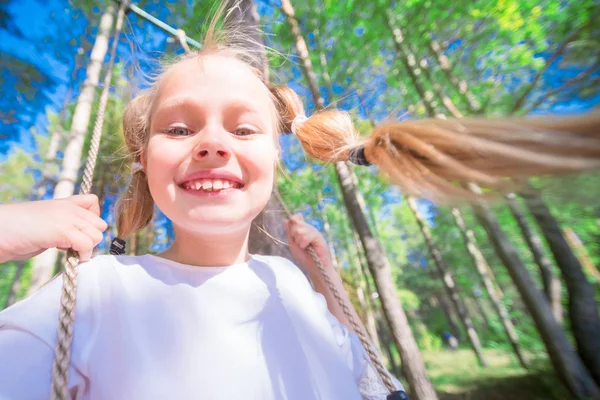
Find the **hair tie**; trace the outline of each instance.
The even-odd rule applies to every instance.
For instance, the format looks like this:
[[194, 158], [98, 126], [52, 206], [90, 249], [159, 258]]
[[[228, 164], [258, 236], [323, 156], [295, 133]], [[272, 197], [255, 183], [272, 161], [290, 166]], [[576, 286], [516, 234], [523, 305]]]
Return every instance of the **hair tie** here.
[[125, 240], [124, 240], [120, 238], [116, 237], [112, 240], [110, 248], [110, 254], [113, 255], [123, 255], [125, 252], [125, 247], [126, 243]]
[[364, 145], [359, 146], [361, 147], [354, 148], [349, 150], [348, 155], [348, 161], [349, 161], [356, 165], [367, 166], [373, 165], [366, 159], [365, 154], [365, 150]]
[[291, 126], [291, 133], [295, 135], [296, 133], [297, 128], [308, 119], [308, 117], [304, 115], [297, 115], [293, 120]]
[[131, 171], [132, 175], [133, 175], [139, 172], [143, 172], [144, 170], [144, 168], [142, 164], [138, 162], [133, 162], [131, 165]]

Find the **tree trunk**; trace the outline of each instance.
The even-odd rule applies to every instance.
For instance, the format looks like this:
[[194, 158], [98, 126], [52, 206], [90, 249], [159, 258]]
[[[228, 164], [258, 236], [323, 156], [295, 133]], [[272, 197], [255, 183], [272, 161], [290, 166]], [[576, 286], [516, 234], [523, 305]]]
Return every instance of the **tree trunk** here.
[[554, 275], [550, 261], [544, 253], [543, 245], [539, 237], [532, 228], [526, 219], [515, 195], [512, 193], [506, 196], [507, 203], [522, 233], [533, 256], [535, 261], [539, 268], [543, 284], [544, 292], [552, 308], [554, 316], [559, 324], [562, 324], [561, 284], [559, 279]]
[[476, 295], [475, 292], [472, 299], [472, 303], [477, 313], [478, 313], [486, 328], [487, 329], [491, 331], [492, 329], [489, 319], [485, 310], [482, 303], [483, 303], [483, 299], [480, 295]]
[[[96, 89], [98, 85], [102, 63], [107, 52], [110, 32], [112, 27], [116, 8], [110, 3], [101, 18], [97, 36], [91, 52], [90, 59], [86, 72], [86, 78], [84, 82], [74, 110], [70, 132], [71, 136], [64, 152], [61, 171], [53, 194], [53, 198], [64, 198], [73, 195], [81, 164], [82, 152], [88, 128], [92, 107], [96, 94]], [[31, 282], [27, 294], [34, 292], [52, 277], [58, 253], [58, 249], [52, 248], [35, 257], [33, 261]]]
[[570, 344], [566, 335], [554, 317], [550, 306], [542, 292], [540, 291], [518, 255], [517, 251], [501, 228], [498, 222], [490, 210], [485, 206], [476, 204], [475, 209], [477, 217], [487, 232], [492, 243], [503, 261], [527, 306], [541, 335], [554, 368], [558, 375], [565, 383], [572, 393], [578, 399], [600, 399], [600, 391]]
[[434, 245], [431, 234], [428, 227], [419, 213], [415, 199], [407, 196], [408, 204], [422, 232], [425, 242], [433, 260], [448, 296], [452, 301], [464, 327], [471, 346], [481, 366], [486, 368], [487, 364], [484, 358], [479, 338], [465, 305], [459, 295], [457, 287], [453, 276], [449, 270], [438, 248]]
[[[361, 206], [362, 198], [356, 189], [356, 178], [345, 162], [339, 162], [335, 164], [336, 171], [342, 190], [344, 201], [360, 237], [371, 273], [374, 279], [382, 304], [383, 309], [393, 334], [402, 359], [403, 368], [413, 396], [416, 400], [437, 399], [437, 396], [426, 374], [425, 367], [401, 303], [397, 295], [389, 263], [378, 240], [372, 234], [368, 225], [367, 219]], [[315, 74], [308, 56], [308, 50], [304, 39], [301, 34], [298, 22], [295, 17], [293, 8], [289, 0], [282, 0], [281, 8], [287, 19], [301, 59], [301, 65], [310, 89], [314, 103], [318, 109], [324, 107], [324, 101], [320, 94]]]
[[365, 215], [361, 208], [362, 198], [356, 189], [352, 174], [348, 166], [344, 162], [335, 164], [338, 174], [346, 207], [356, 228], [362, 243], [369, 268], [375, 282], [384, 313], [391, 330], [401, 357], [404, 374], [410, 386], [412, 395], [417, 400], [438, 398], [426, 374], [425, 367], [401, 303], [396, 293], [396, 289], [388, 260], [384, 253], [380, 242], [372, 235]]
[[568, 295], [569, 313], [572, 332], [577, 344], [579, 355], [598, 384], [600, 382], [600, 317], [598, 313], [598, 305], [596, 301], [594, 288], [586, 277], [581, 264], [569, 246], [562, 233], [559, 223], [553, 216], [536, 189], [530, 187], [527, 192], [522, 193], [525, 203], [536, 220], [554, 256], [557, 265], [561, 271], [563, 279], [566, 284]]
[[13, 276], [11, 284], [8, 295], [5, 301], [4, 308], [8, 307], [15, 303], [18, 291], [20, 287], [21, 278], [25, 265], [25, 261], [19, 261], [14, 264], [16, 264], [16, 268], [14, 276]]
[[393, 26], [393, 22], [387, 12], [383, 17], [388, 28], [391, 31], [395, 47], [400, 57], [398, 58], [404, 66], [406, 71], [409, 76], [412, 83], [423, 102], [424, 105], [427, 112], [431, 117], [436, 115], [434, 103], [428, 100], [433, 98], [433, 93], [427, 91], [417, 78], [422, 72], [420, 68], [416, 64], [416, 60], [413, 54], [413, 56], [409, 58], [409, 54], [406, 53], [403, 43], [405, 39], [403, 33], [400, 29]]
[[590, 275], [594, 277], [596, 283], [600, 283], [600, 273], [593, 263], [586, 249], [580, 239], [574, 231], [569, 227], [564, 228], [564, 233], [569, 244], [576, 252], [579, 260], [588, 273]]
[[481, 105], [474, 94], [469, 91], [467, 82], [464, 80], [459, 80], [453, 72], [448, 57], [445, 55], [439, 42], [435, 40], [431, 37], [431, 33], [428, 33], [428, 47], [438, 62], [438, 64], [448, 80], [455, 88], [466, 99], [470, 113], [477, 113], [481, 111]]
[[330, 225], [323, 205], [319, 195], [319, 199], [317, 207], [320, 211], [323, 223], [323, 227], [328, 246], [329, 251], [331, 256], [331, 260], [334, 268], [336, 271], [340, 271], [340, 267], [334, 245], [333, 244], [333, 237], [331, 233]]
[[[437, 292], [433, 295], [441, 307], [449, 326], [449, 328], [452, 333], [459, 341], [463, 341], [463, 335], [456, 322], [456, 318], [451, 304], [446, 295], [442, 292]], [[437, 280], [437, 277], [434, 277], [434, 274], [432, 274], [432, 278]]]
[[461, 212], [455, 208], [451, 210], [469, 253], [484, 286], [488, 294], [496, 312], [499, 317], [511, 346], [521, 365], [525, 369], [529, 369], [529, 363], [526, 357], [522, 352], [518, 342], [518, 336], [514, 326], [510, 318], [508, 311], [503, 302], [503, 296], [501, 291], [496, 290], [492, 278], [489, 273], [491, 269], [477, 245], [476, 239], [473, 231], [467, 228]]
[[[376, 320], [374, 314], [375, 305], [371, 296], [372, 292], [368, 284], [368, 277], [363, 268], [364, 264], [359, 249], [360, 243], [352, 226], [350, 226], [350, 235], [346, 230], [344, 240], [346, 250], [351, 259], [351, 263], [355, 267], [353, 271], [357, 271], [353, 278], [357, 281], [357, 287], [364, 295], [365, 306], [361, 305], [365, 313], [365, 326], [372, 341], [376, 348], [381, 352], [381, 345], [377, 329]], [[354, 248], [350, 243], [350, 237], [351, 235], [354, 242]]]
[[[374, 330], [373, 335], [377, 337], [380, 344], [383, 343], [383, 347], [389, 359], [390, 366], [397, 376], [402, 376], [403, 374], [399, 364], [396, 361], [392, 347], [395, 343], [391, 337], [389, 326], [383, 319], [381, 312], [381, 308], [378, 301], [372, 295], [377, 293], [370, 283], [368, 271], [363, 266], [369, 267], [366, 259], [364, 259], [364, 255], [361, 251], [362, 248], [360, 238], [354, 226], [350, 223], [351, 234], [358, 262], [357, 267], [360, 268], [359, 273], [362, 274], [365, 290], [367, 294], [367, 303], [372, 311], [373, 325], [370, 329]], [[378, 292], [376, 297], [379, 298]]]

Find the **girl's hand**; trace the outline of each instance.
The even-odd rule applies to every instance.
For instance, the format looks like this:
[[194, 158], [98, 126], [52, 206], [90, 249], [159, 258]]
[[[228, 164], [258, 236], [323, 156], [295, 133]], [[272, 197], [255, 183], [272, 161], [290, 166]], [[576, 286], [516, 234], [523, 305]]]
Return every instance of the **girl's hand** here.
[[0, 205], [0, 262], [11, 260], [24, 260], [35, 256], [49, 248], [72, 249], [78, 252], [82, 262], [90, 259], [94, 248], [102, 239], [102, 234], [107, 228], [107, 224], [99, 217], [100, 211], [98, 198], [94, 195], [77, 195], [62, 199]]
[[311, 256], [307, 250], [308, 246], [312, 245], [317, 255], [325, 267], [328, 268], [332, 265], [326, 240], [320, 232], [314, 227], [304, 221], [301, 214], [296, 214], [289, 219], [285, 223], [286, 230], [288, 235], [288, 243], [293, 256], [305, 269], [311, 278], [320, 276], [320, 272]]

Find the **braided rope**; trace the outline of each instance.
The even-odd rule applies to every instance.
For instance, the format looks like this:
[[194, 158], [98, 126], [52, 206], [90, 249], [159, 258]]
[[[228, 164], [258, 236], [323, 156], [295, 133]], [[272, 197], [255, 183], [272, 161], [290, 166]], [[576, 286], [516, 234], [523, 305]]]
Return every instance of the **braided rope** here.
[[181, 29], [177, 29], [176, 34], [181, 46], [185, 51], [187, 53], [192, 53], [192, 51], [187, 43], [186, 39], [187, 37], [185, 31]]
[[[61, 294], [58, 329], [57, 330], [58, 338], [55, 350], [52, 378], [51, 400], [66, 400], [70, 398], [68, 391], [69, 368], [75, 318], [75, 311], [77, 287], [77, 277], [79, 261], [79, 255], [74, 250], [68, 250], [63, 279], [63, 285]], [[129, 1], [122, 1], [118, 13], [109, 60], [103, 85], [104, 85], [95, 122], [89, 151], [83, 175], [83, 182], [78, 194], [86, 194], [90, 193], [101, 138], [105, 112], [108, 100], [117, 45], [122, 27], [126, 9]]]
[[[362, 327], [355, 319], [348, 304], [341, 296], [317, 254], [312, 245], [309, 245], [307, 249], [326, 283], [353, 329], [386, 387], [392, 393], [398, 391], [388, 371], [382, 362], [379, 356], [374, 349], [369, 338]], [[278, 191], [274, 191], [284, 209], [287, 218], [291, 217], [291, 213], [283, 201]]]

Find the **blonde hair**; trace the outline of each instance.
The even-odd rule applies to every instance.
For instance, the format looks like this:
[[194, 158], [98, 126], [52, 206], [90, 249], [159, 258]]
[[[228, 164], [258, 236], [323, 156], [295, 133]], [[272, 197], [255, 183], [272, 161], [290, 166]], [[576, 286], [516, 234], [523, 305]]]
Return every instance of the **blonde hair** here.
[[[359, 136], [348, 113], [333, 109], [318, 111], [296, 127], [295, 132], [304, 149], [311, 157], [324, 162], [346, 161], [353, 151], [360, 150], [368, 163], [375, 165], [407, 194], [426, 198], [439, 202], [474, 199], [478, 196], [465, 187], [471, 182], [489, 190], [509, 191], [514, 183], [506, 178], [521, 178], [536, 175], [556, 174], [596, 169], [600, 168], [600, 112], [594, 112], [584, 116], [523, 118], [499, 118], [431, 119], [415, 121], [386, 121], [379, 125], [364, 139]], [[191, 58], [214, 54], [230, 57], [244, 62], [262, 79], [262, 72], [257, 67], [259, 54], [248, 50], [248, 37], [234, 24], [225, 22], [219, 30], [215, 17], [208, 28], [201, 51], [180, 56], [157, 77], [150, 89], [142, 92], [128, 105], [123, 118], [123, 129], [128, 150], [135, 161], [139, 161], [148, 139], [149, 120], [158, 85], [163, 74], [177, 64]], [[117, 205], [117, 226], [119, 237], [126, 238], [148, 224], [152, 218], [154, 205], [144, 173], [135, 173]], [[270, 89], [279, 121], [279, 133], [290, 133], [294, 118], [305, 115], [301, 98], [288, 86], [271, 86]]]

